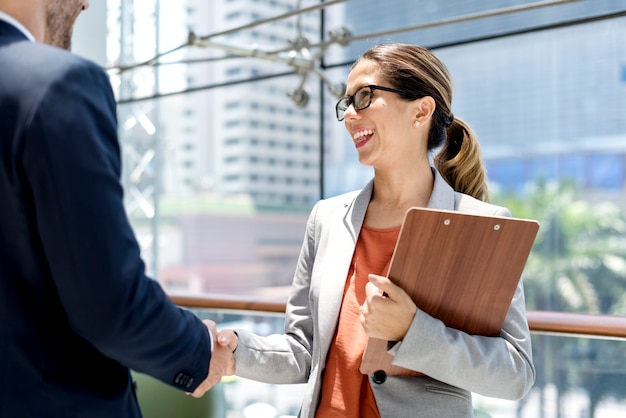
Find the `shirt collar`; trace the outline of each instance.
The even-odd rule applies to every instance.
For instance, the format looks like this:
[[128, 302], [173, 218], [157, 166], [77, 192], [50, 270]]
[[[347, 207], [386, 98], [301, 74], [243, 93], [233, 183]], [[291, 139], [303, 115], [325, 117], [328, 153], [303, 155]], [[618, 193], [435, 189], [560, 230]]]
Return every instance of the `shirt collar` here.
[[22, 24], [17, 20], [11, 16], [1, 11], [0, 12], [0, 21], [4, 21], [9, 24], [13, 26], [22, 32], [30, 41], [34, 42], [36, 41], [34, 37], [30, 31]]

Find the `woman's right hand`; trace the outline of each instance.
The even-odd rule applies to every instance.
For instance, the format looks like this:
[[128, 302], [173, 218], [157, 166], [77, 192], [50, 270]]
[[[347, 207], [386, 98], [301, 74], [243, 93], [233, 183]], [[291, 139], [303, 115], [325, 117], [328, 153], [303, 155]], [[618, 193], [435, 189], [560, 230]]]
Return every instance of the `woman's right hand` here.
[[224, 329], [218, 332], [217, 338], [218, 344], [224, 347], [227, 347], [234, 353], [237, 348], [238, 344], [238, 336], [233, 330], [229, 329]]
[[360, 309], [361, 315], [361, 323], [369, 337], [392, 341], [401, 341], [408, 331], [413, 321], [417, 307], [409, 295], [401, 288], [396, 285], [387, 277], [371, 274], [368, 277], [369, 281], [366, 285], [366, 299]]

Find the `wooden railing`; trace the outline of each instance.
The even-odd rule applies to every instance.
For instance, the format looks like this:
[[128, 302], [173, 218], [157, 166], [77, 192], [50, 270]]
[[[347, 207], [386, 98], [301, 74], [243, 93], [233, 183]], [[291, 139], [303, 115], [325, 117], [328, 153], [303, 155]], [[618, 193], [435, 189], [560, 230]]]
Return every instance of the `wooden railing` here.
[[[626, 339], [626, 317], [617, 316], [571, 313], [548, 311], [528, 311], [527, 315], [529, 326], [532, 332], [566, 336], [611, 338]], [[286, 305], [284, 301], [251, 298], [240, 296], [216, 295], [185, 295], [169, 294], [174, 303], [182, 307], [242, 311], [284, 313]]]

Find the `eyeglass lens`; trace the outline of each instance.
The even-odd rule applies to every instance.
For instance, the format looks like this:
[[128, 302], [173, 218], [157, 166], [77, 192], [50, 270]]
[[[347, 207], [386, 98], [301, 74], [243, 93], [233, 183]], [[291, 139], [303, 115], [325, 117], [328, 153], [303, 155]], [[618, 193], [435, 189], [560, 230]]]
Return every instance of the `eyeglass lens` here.
[[372, 92], [373, 89], [369, 86], [359, 89], [354, 95], [341, 99], [338, 103], [336, 107], [337, 119], [340, 121], [344, 119], [344, 114], [348, 107], [353, 104], [355, 110], [362, 110], [366, 108], [371, 104]]

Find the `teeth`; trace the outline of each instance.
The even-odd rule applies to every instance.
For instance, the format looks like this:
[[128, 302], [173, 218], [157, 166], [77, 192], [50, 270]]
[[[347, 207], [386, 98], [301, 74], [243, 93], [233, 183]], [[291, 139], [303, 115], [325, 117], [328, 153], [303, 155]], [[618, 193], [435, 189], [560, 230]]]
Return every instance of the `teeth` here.
[[366, 135], [373, 135], [374, 131], [372, 130], [362, 130], [353, 134], [353, 139], [356, 140]]

